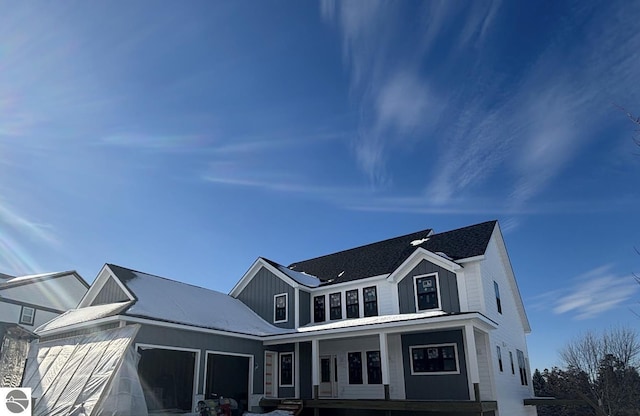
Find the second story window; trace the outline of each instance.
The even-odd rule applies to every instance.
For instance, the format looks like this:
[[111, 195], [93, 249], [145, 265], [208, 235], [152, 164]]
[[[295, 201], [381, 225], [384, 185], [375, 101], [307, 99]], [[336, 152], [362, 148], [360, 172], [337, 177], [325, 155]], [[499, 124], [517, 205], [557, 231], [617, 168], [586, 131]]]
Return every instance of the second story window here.
[[418, 276], [414, 277], [415, 281], [416, 309], [419, 311], [439, 308], [437, 280], [437, 274], [430, 274], [432, 275]]
[[510, 351], [509, 350], [509, 355], [511, 368], [512, 374], [515, 374], [514, 363], [513, 357], [513, 353]]
[[525, 386], [528, 385], [528, 381], [526, 367], [526, 363], [525, 359], [524, 354], [521, 350], [516, 350], [519, 369], [520, 377], [521, 384]]
[[346, 292], [346, 308], [347, 318], [359, 318], [359, 309], [358, 290], [351, 290]]
[[322, 296], [318, 296], [314, 297], [314, 322], [324, 322], [325, 320], [325, 295], [320, 295]]
[[275, 295], [274, 300], [274, 323], [285, 322], [288, 320], [287, 307], [287, 293]]
[[503, 364], [502, 359], [501, 350], [500, 346], [497, 346], [497, 356], [499, 368], [500, 372], [503, 372]]
[[496, 300], [497, 309], [498, 313], [502, 314], [501, 300], [500, 296], [499, 287], [497, 283], [497, 282], [494, 281], [494, 288]]
[[330, 305], [330, 319], [332, 320], [341, 319], [342, 317], [341, 294], [342, 293], [333, 293], [329, 295]]
[[376, 286], [363, 289], [364, 309], [364, 317], [374, 316], [378, 315]]
[[35, 309], [30, 307], [24, 306], [22, 306], [22, 308], [20, 318], [20, 324], [31, 325], [33, 325], [35, 320]]

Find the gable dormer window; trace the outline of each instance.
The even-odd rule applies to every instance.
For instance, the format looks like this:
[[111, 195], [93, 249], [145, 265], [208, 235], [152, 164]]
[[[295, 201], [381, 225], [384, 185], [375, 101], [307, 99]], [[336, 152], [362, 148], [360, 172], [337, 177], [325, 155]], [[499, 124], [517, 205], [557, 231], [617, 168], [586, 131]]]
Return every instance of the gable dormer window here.
[[274, 296], [274, 323], [286, 322], [288, 319], [288, 293], [280, 294]]
[[330, 320], [342, 319], [341, 293], [333, 293], [329, 295], [330, 305]]
[[318, 296], [314, 297], [314, 322], [324, 322], [325, 320], [325, 295], [320, 295], [322, 296]]
[[426, 275], [414, 276], [416, 303], [416, 310], [419, 311], [440, 308], [438, 285], [438, 277], [437, 273]]
[[376, 287], [374, 286], [372, 287], [368, 287], [363, 289], [364, 306], [364, 317], [374, 316], [378, 316], [377, 300], [377, 296]]
[[346, 291], [346, 308], [347, 318], [359, 318], [359, 310], [358, 289]]

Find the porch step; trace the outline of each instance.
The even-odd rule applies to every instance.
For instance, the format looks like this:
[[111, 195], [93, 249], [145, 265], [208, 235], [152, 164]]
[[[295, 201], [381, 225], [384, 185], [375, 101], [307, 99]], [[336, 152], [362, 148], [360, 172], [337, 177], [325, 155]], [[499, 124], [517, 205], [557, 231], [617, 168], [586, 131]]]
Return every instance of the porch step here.
[[292, 412], [293, 416], [297, 416], [302, 412], [303, 408], [303, 401], [301, 400], [283, 400], [277, 407], [278, 410], [286, 410]]

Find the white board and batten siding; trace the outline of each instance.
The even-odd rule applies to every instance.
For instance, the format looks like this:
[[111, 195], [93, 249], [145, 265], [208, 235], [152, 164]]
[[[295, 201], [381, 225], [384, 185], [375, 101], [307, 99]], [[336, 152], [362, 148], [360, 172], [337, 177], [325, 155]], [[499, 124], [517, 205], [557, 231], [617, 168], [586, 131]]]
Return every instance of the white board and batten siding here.
[[[493, 377], [495, 384], [495, 393], [498, 404], [498, 412], [499, 416], [524, 415], [529, 416], [536, 415], [535, 406], [523, 406], [523, 399], [534, 396], [531, 378], [531, 371], [528, 365], [528, 353], [523, 323], [516, 302], [519, 293], [507, 273], [507, 269], [510, 265], [505, 251], [494, 234], [489, 242], [485, 255], [485, 259], [479, 262], [479, 268], [483, 277], [482, 281], [485, 307], [483, 312], [491, 319], [498, 323], [498, 328], [490, 332], [489, 347], [490, 356], [488, 361], [492, 366]], [[527, 365], [526, 369], [529, 386], [521, 385], [516, 350], [522, 351], [527, 359]], [[498, 285], [500, 293], [502, 314], [498, 312], [494, 286], [494, 280]], [[501, 350], [503, 372], [499, 370], [497, 351], [498, 345]], [[509, 352], [513, 355], [515, 371], [512, 373]]]
[[[337, 397], [341, 399], [384, 399], [384, 386], [380, 384], [367, 384], [366, 351], [380, 351], [378, 336], [372, 337], [364, 337], [334, 340], [320, 341], [320, 355], [335, 355], [337, 359], [338, 374], [337, 391]], [[404, 382], [400, 335], [390, 335], [388, 340], [390, 371], [390, 394], [392, 399], [404, 399]], [[363, 364], [363, 384], [349, 384], [348, 352], [361, 352]]]

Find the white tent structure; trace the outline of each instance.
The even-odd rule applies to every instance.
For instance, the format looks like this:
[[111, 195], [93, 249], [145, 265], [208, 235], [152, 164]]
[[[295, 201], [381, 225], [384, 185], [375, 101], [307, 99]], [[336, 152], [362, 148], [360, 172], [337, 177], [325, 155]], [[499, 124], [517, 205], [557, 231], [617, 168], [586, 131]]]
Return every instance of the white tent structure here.
[[131, 345], [140, 327], [139, 325], [128, 325], [123, 327], [35, 344], [30, 351], [22, 387], [30, 387], [35, 403], [33, 410], [33, 416], [58, 415], [90, 416], [95, 415], [147, 415], [147, 409], [139, 379], [136, 370], [137, 356]]

